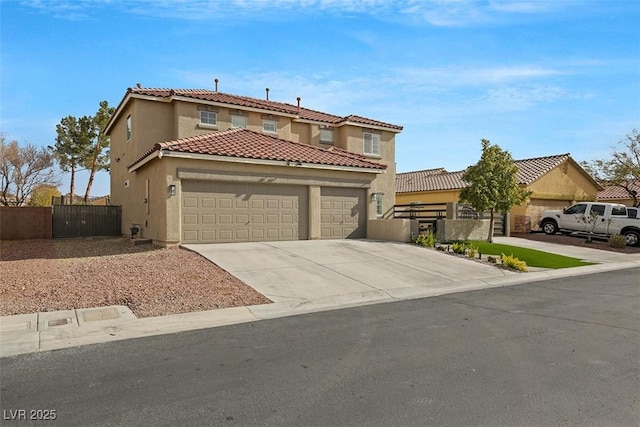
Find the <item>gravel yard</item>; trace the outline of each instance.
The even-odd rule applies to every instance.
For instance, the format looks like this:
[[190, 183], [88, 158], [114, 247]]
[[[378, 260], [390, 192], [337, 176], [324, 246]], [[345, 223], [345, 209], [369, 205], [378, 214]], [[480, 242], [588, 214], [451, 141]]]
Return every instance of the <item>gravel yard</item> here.
[[0, 241], [0, 316], [78, 308], [87, 308], [114, 305], [126, 305], [139, 317], [147, 317], [241, 306], [271, 303], [268, 299], [233, 276], [199, 255], [185, 249], [175, 248], [163, 249], [150, 245], [132, 245], [127, 238], [89, 238], [85, 239], [64, 239]]
[[626, 246], [622, 248], [612, 248], [607, 241], [594, 239], [592, 242], [586, 242], [586, 237], [563, 235], [564, 234], [548, 235], [540, 232], [538, 233], [512, 233], [510, 237], [515, 237], [538, 241], [559, 244], [586, 247], [596, 249], [616, 252], [621, 253], [640, 253], [640, 247], [634, 247]]

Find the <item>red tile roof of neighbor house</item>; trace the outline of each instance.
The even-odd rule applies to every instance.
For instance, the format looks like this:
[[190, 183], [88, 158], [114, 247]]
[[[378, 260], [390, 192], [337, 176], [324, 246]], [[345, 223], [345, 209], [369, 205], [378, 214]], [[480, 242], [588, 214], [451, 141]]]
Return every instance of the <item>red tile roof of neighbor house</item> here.
[[386, 165], [367, 160], [365, 156], [353, 153], [334, 147], [326, 148], [318, 147], [303, 143], [286, 140], [245, 129], [236, 128], [226, 131], [216, 132], [155, 144], [154, 148], [148, 151], [129, 166], [130, 168], [139, 166], [144, 160], [158, 151], [200, 154], [233, 158], [268, 160], [309, 164], [384, 170]]
[[[597, 197], [598, 200], [605, 199], [630, 199], [631, 197], [629, 193], [626, 189], [619, 186], [606, 186], [603, 190], [598, 192]], [[630, 182], [629, 187], [632, 191], [636, 191], [639, 196], [640, 194], [640, 181], [635, 182]]]
[[[420, 171], [401, 173], [396, 174], [396, 193], [403, 193], [451, 190], [464, 188], [467, 184], [461, 179], [465, 171], [451, 172], [447, 172], [440, 168]], [[546, 174], [566, 161], [571, 161], [579, 168], [581, 167], [574, 162], [569, 153], [565, 154], [519, 160], [514, 161], [518, 169], [517, 179], [519, 184], [524, 185], [529, 185], [536, 181]]]
[[279, 113], [283, 113], [295, 116], [301, 119], [331, 124], [342, 124], [347, 122], [371, 126], [386, 128], [395, 131], [401, 131], [404, 127], [354, 115], [343, 117], [313, 110], [295, 105], [263, 99], [228, 94], [220, 92], [203, 89], [173, 89], [136, 87], [127, 89], [127, 94], [134, 94], [165, 98], [178, 97], [215, 102], [242, 107], [250, 108]]

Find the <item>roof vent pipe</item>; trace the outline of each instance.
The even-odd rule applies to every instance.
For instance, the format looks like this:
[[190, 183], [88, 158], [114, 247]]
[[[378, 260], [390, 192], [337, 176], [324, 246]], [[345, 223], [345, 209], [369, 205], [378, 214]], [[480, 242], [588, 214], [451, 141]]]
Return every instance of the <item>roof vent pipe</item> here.
[[214, 81], [215, 83], [215, 92], [218, 92], [218, 83], [219, 81], [217, 77]]
[[270, 90], [267, 86], [266, 91], [266, 100], [269, 100], [269, 90]]
[[136, 87], [139, 88], [141, 88], [141, 83], [136, 83]]
[[300, 110], [301, 106], [300, 107], [301, 98], [299, 97], [297, 97], [297, 104], [298, 112], [299, 114]]

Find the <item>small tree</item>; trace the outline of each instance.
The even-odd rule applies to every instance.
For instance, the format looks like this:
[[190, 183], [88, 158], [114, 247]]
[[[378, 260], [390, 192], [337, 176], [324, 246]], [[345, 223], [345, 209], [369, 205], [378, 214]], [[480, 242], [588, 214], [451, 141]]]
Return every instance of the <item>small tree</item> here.
[[48, 151], [28, 143], [21, 147], [15, 139], [7, 144], [5, 136], [0, 134], [0, 204], [7, 206], [23, 206], [33, 192], [39, 185], [46, 184], [56, 185], [55, 176], [53, 169], [53, 157]]
[[94, 128], [93, 130], [95, 137], [91, 151], [83, 166], [90, 172], [90, 174], [84, 197], [84, 203], [87, 203], [96, 172], [102, 170], [109, 170], [109, 138], [105, 135], [104, 131], [109, 120], [116, 109], [108, 106], [108, 101], [102, 101], [98, 111], [92, 119]]
[[580, 223], [583, 223], [585, 226], [585, 231], [589, 231], [586, 241], [587, 242], [591, 243], [593, 234], [598, 223], [598, 220], [600, 216], [598, 212], [594, 211], [590, 211], [589, 216], [583, 213], [576, 216], [576, 220]]
[[596, 160], [589, 162], [582, 162], [581, 166], [599, 182], [604, 185], [621, 187], [625, 190], [633, 201], [633, 206], [640, 206], [639, 195], [637, 191], [637, 186], [640, 185], [640, 132], [635, 129], [623, 140], [618, 142], [618, 146], [623, 146], [620, 148], [612, 147], [611, 159], [600, 160]]
[[62, 195], [55, 185], [42, 184], [35, 188], [31, 195], [30, 199], [27, 203], [27, 206], [40, 207], [48, 207], [52, 205], [52, 199], [55, 197], [59, 197]]
[[92, 142], [96, 135], [92, 117], [86, 116], [77, 119], [73, 116], [69, 116], [62, 119], [60, 123], [56, 127], [57, 136], [55, 145], [48, 147], [53, 153], [59, 164], [61, 170], [65, 172], [70, 172], [70, 194], [72, 201], [75, 194], [75, 174], [78, 168], [86, 164], [92, 152]]
[[489, 234], [487, 240], [490, 244], [493, 241], [494, 213], [507, 213], [513, 206], [521, 204], [530, 196], [531, 192], [527, 191], [520, 187], [517, 181], [518, 169], [508, 151], [503, 151], [498, 145], [491, 145], [489, 140], [482, 138], [482, 155], [477, 164], [468, 168], [462, 177], [463, 181], [468, 184], [460, 193], [460, 200], [468, 203], [478, 212], [490, 212]]

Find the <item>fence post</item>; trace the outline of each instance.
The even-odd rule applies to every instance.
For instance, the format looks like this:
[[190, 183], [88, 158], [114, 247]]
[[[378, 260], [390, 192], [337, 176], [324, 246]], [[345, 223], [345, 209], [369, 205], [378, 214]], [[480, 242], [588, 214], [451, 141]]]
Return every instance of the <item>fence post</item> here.
[[457, 219], [457, 203], [455, 202], [447, 202], [446, 205], [446, 219]]

